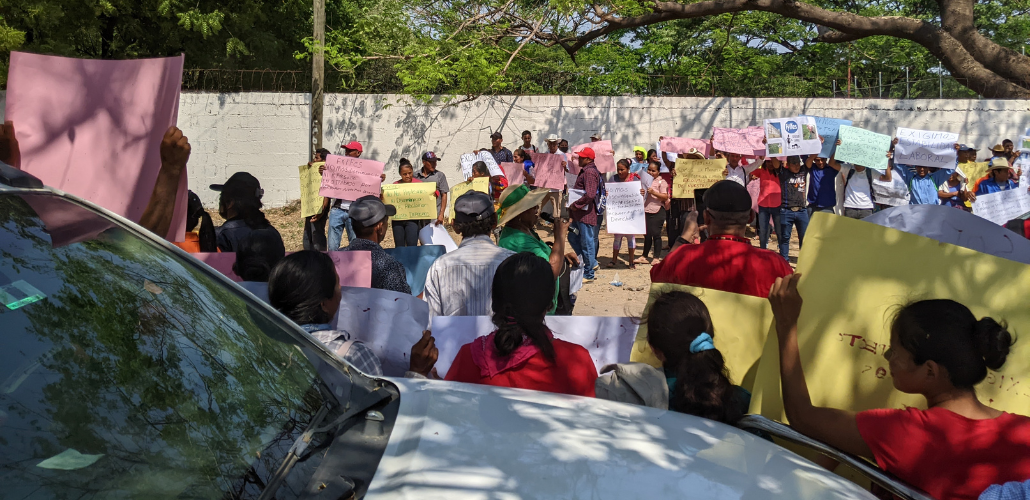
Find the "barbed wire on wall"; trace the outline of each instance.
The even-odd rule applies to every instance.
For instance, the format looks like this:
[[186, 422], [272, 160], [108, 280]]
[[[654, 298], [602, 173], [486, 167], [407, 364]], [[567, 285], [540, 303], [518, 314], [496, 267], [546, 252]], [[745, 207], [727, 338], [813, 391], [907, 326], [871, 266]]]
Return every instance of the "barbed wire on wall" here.
[[[712, 76], [703, 78], [675, 75], [634, 75], [627, 80], [613, 83], [593, 75], [557, 72], [528, 75], [515, 82], [511, 87], [521, 89], [521, 95], [625, 95], [703, 97], [763, 97], [892, 98], [950, 99], [979, 97], [979, 92], [966, 86], [963, 81], [946, 75], [935, 78], [909, 79], [903, 71], [898, 74], [861, 75], [852, 77], [801, 77], [789, 75], [772, 75], [758, 79], [747, 79]], [[309, 92], [312, 80], [310, 70], [270, 70], [189, 69], [184, 71], [182, 90], [189, 92]], [[325, 76], [325, 91], [331, 93], [404, 93], [404, 85], [393, 71], [378, 69], [346, 74], [328, 71]], [[439, 93], [446, 93], [447, 89], [441, 88]]]

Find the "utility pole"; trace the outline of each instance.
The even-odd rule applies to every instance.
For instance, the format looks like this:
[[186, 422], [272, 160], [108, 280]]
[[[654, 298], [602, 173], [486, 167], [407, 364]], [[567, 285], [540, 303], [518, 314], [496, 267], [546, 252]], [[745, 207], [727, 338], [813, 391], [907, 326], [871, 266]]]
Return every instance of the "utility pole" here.
[[309, 150], [309, 160], [313, 155], [315, 150], [322, 148], [323, 132], [324, 77], [325, 12], [325, 0], [313, 0], [313, 34], [316, 46], [312, 59], [312, 79], [310, 120], [311, 146]]

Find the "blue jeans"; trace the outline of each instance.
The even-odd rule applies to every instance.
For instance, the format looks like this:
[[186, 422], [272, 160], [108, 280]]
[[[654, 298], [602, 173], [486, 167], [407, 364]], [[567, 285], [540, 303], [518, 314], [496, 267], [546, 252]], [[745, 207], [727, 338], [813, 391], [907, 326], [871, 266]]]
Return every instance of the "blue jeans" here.
[[584, 266], [584, 278], [591, 279], [595, 278], [595, 272], [594, 267], [597, 263], [596, 256], [598, 249], [598, 233], [599, 225], [591, 225], [581, 222], [572, 222], [572, 227], [578, 229], [578, 235], [571, 231], [568, 236], [568, 240], [574, 251], [584, 259], [584, 263], [580, 263]]
[[348, 238], [348, 242], [353, 241], [356, 237], [348, 211], [334, 206], [330, 211], [329, 215], [328, 242], [328, 251], [338, 251], [341, 246], [342, 235], [345, 227]]
[[809, 222], [809, 215], [807, 210], [803, 208], [795, 212], [785, 208], [780, 208], [779, 248], [781, 256], [789, 261], [789, 245], [793, 227], [796, 226], [798, 230], [799, 242], [799, 248], [803, 243], [804, 236]]
[[[758, 219], [760, 246], [763, 249], [767, 249], [769, 237], [774, 228], [779, 235], [780, 207], [759, 207]], [[770, 226], [770, 216], [772, 219], [772, 223]]]

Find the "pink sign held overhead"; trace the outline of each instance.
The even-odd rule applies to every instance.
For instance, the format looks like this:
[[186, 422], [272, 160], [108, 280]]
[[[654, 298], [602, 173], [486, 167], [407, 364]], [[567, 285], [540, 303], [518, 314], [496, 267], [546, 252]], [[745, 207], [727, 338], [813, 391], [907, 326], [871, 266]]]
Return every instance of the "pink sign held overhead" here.
[[385, 166], [382, 162], [337, 155], [329, 155], [326, 161], [326, 167], [322, 177], [322, 181], [319, 192], [319, 196], [353, 201], [363, 196], [371, 195], [377, 197], [381, 195], [382, 176]]
[[594, 163], [600, 173], [616, 172], [616, 162], [614, 156], [614, 150], [611, 141], [605, 140], [578, 145], [574, 147], [570, 150], [572, 160], [570, 166], [570, 171], [578, 175], [580, 169], [579, 166], [577, 153], [588, 147], [592, 149], [595, 153]]
[[519, 163], [502, 162], [500, 166], [510, 186], [511, 185], [523, 184], [526, 182], [525, 175], [525, 171], [523, 165]]
[[[334, 251], [326, 253], [333, 259], [340, 281], [340, 286], [360, 287], [371, 288], [371, 251]], [[232, 267], [236, 260], [235, 252], [201, 253], [189, 254], [236, 282], [244, 281], [232, 271]], [[285, 255], [289, 255], [294, 252], [289, 252]]]
[[742, 129], [721, 128], [717, 127], [713, 128], [713, 133], [712, 146], [715, 150], [720, 151], [750, 156], [765, 156], [765, 146], [763, 142], [765, 135], [763, 127], [758, 126]]
[[707, 157], [711, 152], [711, 141], [703, 139], [699, 139], [675, 137], [665, 137], [660, 140], [660, 151], [670, 153], [681, 153], [686, 154], [692, 149], [696, 149]]
[[[89, 60], [11, 52], [7, 86], [5, 118], [14, 122], [21, 152], [23, 170], [41, 179], [45, 184], [85, 199], [138, 223], [152, 194], [160, 168], [160, 142], [167, 128], [176, 125], [184, 57], [131, 60]], [[166, 240], [184, 241], [187, 198], [187, 176], [184, 170], [180, 179], [173, 217]]]
[[534, 153], [530, 152], [529, 154], [535, 166], [535, 181], [533, 186], [559, 190], [563, 189], [565, 185], [565, 172], [562, 163], [564, 159], [561, 155]]

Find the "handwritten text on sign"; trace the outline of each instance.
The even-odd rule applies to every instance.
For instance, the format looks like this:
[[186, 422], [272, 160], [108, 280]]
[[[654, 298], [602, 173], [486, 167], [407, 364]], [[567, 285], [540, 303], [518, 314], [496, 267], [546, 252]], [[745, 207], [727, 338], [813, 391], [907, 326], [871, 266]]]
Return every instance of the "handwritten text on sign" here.
[[835, 155], [836, 160], [855, 164], [882, 171], [888, 169], [888, 159], [886, 154], [890, 148], [892, 138], [887, 135], [871, 132], [860, 128], [843, 125], [839, 127], [839, 136], [842, 144], [836, 148]]
[[612, 182], [606, 184], [607, 198], [606, 218], [607, 230], [610, 234], [644, 234], [645, 230], [644, 199], [640, 193], [641, 189], [641, 181], [632, 181], [630, 182]]
[[412, 183], [388, 184], [382, 186], [382, 190], [384, 202], [395, 207], [397, 211], [392, 220], [422, 220], [435, 219], [437, 214], [435, 196], [436, 182], [424, 182], [420, 183], [410, 182]]
[[326, 161], [326, 168], [323, 174], [319, 196], [353, 201], [363, 196], [370, 195], [378, 197], [381, 191], [381, 177], [385, 165], [381, 162], [336, 155], [329, 155]]
[[898, 127], [896, 134], [898, 141], [895, 150], [894, 157], [895, 163], [917, 166], [952, 168], [956, 161], [957, 153], [954, 146], [960, 136], [956, 133], [910, 129]]
[[321, 183], [322, 176], [318, 171], [318, 167], [322, 165], [322, 162], [317, 162], [310, 165], [299, 165], [299, 172], [301, 203], [301, 213], [302, 217], [309, 217], [317, 214], [321, 212], [323, 202], [323, 198], [318, 193]]
[[726, 159], [701, 160], [687, 159], [676, 159], [676, 175], [673, 179], [673, 198], [694, 198], [694, 189], [706, 189], [715, 183], [724, 179], [723, 172], [726, 166]]
[[978, 216], [1003, 226], [1005, 223], [1030, 211], [1030, 197], [1024, 187], [977, 196], [973, 204], [973, 213]]
[[744, 155], [755, 155], [760, 156], [764, 155], [765, 146], [762, 142], [765, 133], [763, 127], [757, 126], [743, 129], [722, 128], [718, 127], [713, 128], [713, 134], [712, 145], [715, 150]]

